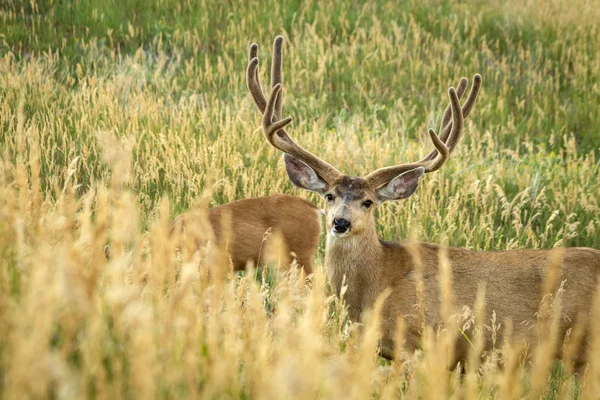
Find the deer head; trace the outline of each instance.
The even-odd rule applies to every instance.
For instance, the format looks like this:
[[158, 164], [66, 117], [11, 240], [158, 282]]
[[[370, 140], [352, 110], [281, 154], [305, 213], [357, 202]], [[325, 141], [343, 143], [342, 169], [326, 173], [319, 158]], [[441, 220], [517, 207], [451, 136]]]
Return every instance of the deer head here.
[[373, 209], [386, 201], [402, 200], [410, 197], [418, 187], [419, 179], [425, 174], [438, 170], [447, 160], [461, 138], [464, 118], [468, 116], [477, 98], [481, 85], [481, 76], [477, 73], [473, 79], [473, 83], [465, 104], [461, 107], [460, 100], [467, 87], [467, 79], [462, 77], [457, 89], [451, 87], [448, 91], [450, 103], [443, 116], [440, 129], [441, 135], [437, 135], [433, 129], [429, 129], [429, 135], [433, 143], [434, 149], [420, 161], [392, 166], [378, 169], [363, 177], [352, 177], [344, 175], [331, 165], [298, 145], [289, 135], [284, 128], [292, 122], [292, 117], [282, 118], [282, 51], [283, 37], [277, 36], [274, 42], [271, 77], [272, 89], [268, 101], [264, 95], [258, 79], [258, 62], [257, 53], [258, 47], [255, 43], [250, 46], [247, 74], [247, 85], [256, 105], [263, 116], [262, 125], [265, 136], [271, 145], [284, 152], [284, 163], [289, 177], [293, 184], [303, 189], [319, 193], [326, 201], [326, 216], [327, 230], [331, 237], [338, 239], [374, 230]]

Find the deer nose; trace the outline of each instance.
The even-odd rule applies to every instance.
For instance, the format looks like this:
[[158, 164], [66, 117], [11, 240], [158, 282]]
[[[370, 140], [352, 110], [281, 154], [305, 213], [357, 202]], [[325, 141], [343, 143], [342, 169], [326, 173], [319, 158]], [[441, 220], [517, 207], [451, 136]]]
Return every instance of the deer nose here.
[[339, 233], [343, 233], [347, 232], [350, 228], [351, 223], [347, 220], [342, 218], [337, 218], [333, 220], [333, 227], [335, 232]]

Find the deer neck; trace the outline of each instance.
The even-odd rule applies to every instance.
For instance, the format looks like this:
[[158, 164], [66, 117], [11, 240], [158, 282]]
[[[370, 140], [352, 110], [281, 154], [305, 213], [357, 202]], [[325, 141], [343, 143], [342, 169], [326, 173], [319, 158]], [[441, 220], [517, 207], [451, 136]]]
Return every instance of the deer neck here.
[[373, 223], [367, 230], [342, 238], [337, 238], [328, 233], [325, 262], [330, 282], [339, 297], [343, 286], [347, 287], [343, 296], [348, 308], [349, 316], [352, 321], [360, 321], [360, 316], [363, 311], [373, 305], [378, 295], [385, 288], [381, 287], [383, 272], [383, 251]]

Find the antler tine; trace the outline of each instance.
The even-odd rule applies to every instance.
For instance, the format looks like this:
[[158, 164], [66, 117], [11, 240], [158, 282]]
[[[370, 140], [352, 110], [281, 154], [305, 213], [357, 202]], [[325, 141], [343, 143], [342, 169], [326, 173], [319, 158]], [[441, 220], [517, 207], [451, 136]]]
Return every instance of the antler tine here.
[[246, 74], [247, 86], [251, 94], [256, 105], [261, 113], [264, 113], [267, 102], [262, 90], [260, 84], [258, 76], [258, 67], [259, 61], [257, 55], [258, 49], [258, 45], [254, 43], [250, 45], [249, 54], [249, 59]]
[[[452, 115], [451, 110], [451, 106], [452, 105], [448, 104], [443, 115], [442, 121], [440, 125], [440, 138], [445, 142], [448, 136], [444, 137], [444, 133], [449, 133], [449, 127], [448, 125], [451, 121]], [[467, 78], [463, 77], [459, 80], [459, 84], [456, 90], [459, 100], [463, 98], [462, 97], [467, 88], [468, 82]]]
[[[274, 39], [273, 50], [273, 57], [271, 73], [271, 85], [273, 89], [277, 84], [282, 84], [282, 56], [283, 38], [280, 34]], [[274, 115], [275, 119], [281, 119], [282, 115], [282, 110], [283, 90], [281, 90], [278, 96], [275, 104]]]
[[475, 74], [473, 78], [473, 83], [468, 97], [462, 109], [463, 118], [467, 118], [471, 111], [477, 99], [481, 87], [482, 79], [481, 74]]
[[461, 137], [463, 127], [464, 119], [471, 111], [477, 98], [478, 93], [481, 87], [481, 76], [477, 73], [474, 77], [472, 87], [464, 106], [461, 108], [459, 91], [465, 92], [466, 86], [464, 78], [460, 81], [458, 91], [453, 88], [450, 88], [448, 92], [450, 100], [450, 108], [452, 120], [451, 123], [446, 120], [446, 111], [442, 122], [443, 129], [441, 137], [438, 137], [432, 129], [428, 131], [435, 148], [430, 154], [418, 162], [388, 167], [379, 169], [369, 174], [364, 178], [374, 187], [378, 187], [394, 178], [404, 172], [420, 167], [424, 167], [426, 173], [432, 172], [438, 170], [447, 160]]

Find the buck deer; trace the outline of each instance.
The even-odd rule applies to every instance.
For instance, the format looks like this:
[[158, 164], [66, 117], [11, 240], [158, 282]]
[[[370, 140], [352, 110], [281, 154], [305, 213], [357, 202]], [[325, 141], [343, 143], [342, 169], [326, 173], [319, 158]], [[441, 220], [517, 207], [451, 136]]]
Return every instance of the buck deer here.
[[252, 261], [256, 267], [259, 263], [261, 254], [265, 249], [264, 243], [267, 232], [280, 233], [287, 250], [285, 259], [280, 260], [283, 265], [289, 265], [294, 255], [297, 262], [304, 270], [306, 274], [312, 273], [312, 260], [320, 241], [320, 228], [319, 211], [314, 205], [302, 199], [288, 195], [278, 194], [265, 197], [245, 199], [236, 201], [208, 209], [208, 221], [213, 229], [210, 234], [201, 227], [201, 216], [193, 212], [184, 213], [176, 218], [172, 225], [170, 235], [182, 234], [191, 236], [195, 248], [202, 245], [211, 237], [222, 247], [226, 249], [235, 270], [244, 270], [248, 261]]
[[[467, 80], [462, 78], [457, 89], [450, 88], [448, 92], [450, 103], [443, 115], [439, 136], [430, 128], [429, 135], [435, 148], [420, 161], [378, 169], [363, 177], [346, 176], [331, 165], [298, 145], [286, 132], [285, 127], [292, 122], [292, 117], [282, 118], [282, 37], [278, 36], [274, 41], [271, 78], [272, 90], [268, 101], [262, 91], [258, 77], [257, 44], [250, 45], [247, 73], [247, 86], [262, 116], [262, 127], [268, 143], [284, 153], [284, 163], [290, 180], [300, 188], [319, 193], [325, 200], [327, 238], [325, 263], [330, 282], [339, 296], [344, 282], [347, 286], [344, 297], [348, 307], [349, 317], [354, 321], [360, 321], [363, 311], [372, 307], [380, 294], [390, 287], [391, 293], [384, 303], [381, 315], [382, 323], [381, 355], [391, 359], [394, 354], [394, 332], [398, 318], [403, 317], [406, 325], [405, 347], [415, 349], [419, 346], [422, 320], [429, 326], [438, 327], [441, 323], [438, 278], [438, 265], [440, 258], [440, 246], [431, 243], [389, 242], [380, 240], [377, 236], [373, 210], [384, 202], [406, 199], [416, 191], [420, 178], [442, 167], [459, 142], [463, 129], [463, 121], [471, 111], [481, 87], [481, 75], [474, 76], [470, 92], [461, 109], [460, 100], [467, 87]], [[533, 345], [538, 337], [538, 332], [522, 322], [535, 321], [542, 294], [542, 285], [551, 261], [551, 250], [477, 251], [448, 247], [445, 255], [451, 266], [455, 306], [474, 305], [479, 284], [486, 282], [486, 322], [494, 310], [500, 319], [511, 319], [514, 325], [513, 336]], [[563, 305], [559, 328], [560, 337], [583, 315], [590, 314], [600, 269], [600, 251], [588, 248], [572, 248], [563, 250], [558, 282], [564, 282]], [[460, 336], [456, 343], [453, 365], [466, 359], [469, 345]], [[418, 316], [415, 307], [418, 303], [416, 283], [418, 276], [422, 276], [425, 316]], [[581, 350], [587, 346], [590, 332], [587, 328], [581, 343]], [[584, 351], [578, 351], [576, 364], [585, 362]], [[490, 349], [492, 340], [487, 336], [484, 347]], [[556, 356], [560, 356], [558, 346]]]

